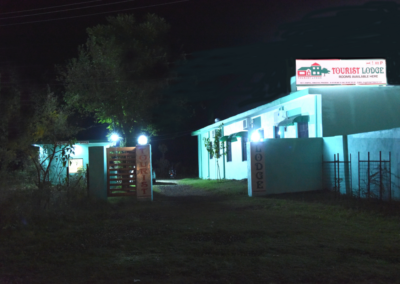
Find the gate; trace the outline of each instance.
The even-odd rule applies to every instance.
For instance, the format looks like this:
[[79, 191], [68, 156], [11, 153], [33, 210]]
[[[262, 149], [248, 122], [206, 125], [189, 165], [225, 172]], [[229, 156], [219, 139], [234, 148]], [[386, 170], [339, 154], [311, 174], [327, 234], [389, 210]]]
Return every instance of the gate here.
[[351, 153], [348, 161], [340, 161], [339, 157], [339, 153], [334, 155], [333, 161], [323, 161], [322, 163], [323, 167], [322, 172], [323, 186], [325, 189], [332, 190], [336, 193], [340, 195], [341, 190], [347, 192], [352, 192], [352, 178], [351, 157]]
[[389, 160], [382, 160], [382, 155], [380, 150], [379, 155], [379, 160], [370, 160], [370, 152], [368, 152], [368, 160], [361, 160], [359, 151], [358, 153], [358, 182], [359, 190], [358, 195], [359, 197], [374, 198], [381, 200], [387, 200], [391, 201], [392, 197], [391, 180], [391, 152], [389, 152]]
[[107, 197], [118, 196], [132, 196], [136, 195], [136, 147], [117, 147], [113, 148], [106, 148], [107, 160]]

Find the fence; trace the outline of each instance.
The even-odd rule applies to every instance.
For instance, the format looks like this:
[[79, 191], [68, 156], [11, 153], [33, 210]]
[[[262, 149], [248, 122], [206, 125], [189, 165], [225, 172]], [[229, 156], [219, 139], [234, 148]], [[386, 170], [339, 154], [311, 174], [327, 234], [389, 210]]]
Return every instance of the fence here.
[[346, 192], [352, 192], [352, 178], [351, 157], [351, 153], [348, 161], [340, 161], [339, 153], [334, 155], [333, 161], [322, 161], [323, 170], [322, 173], [323, 185], [325, 189], [332, 190], [337, 194], [340, 194], [342, 189]]
[[368, 160], [360, 160], [360, 153], [358, 153], [358, 197], [375, 198], [379, 198], [380, 201], [384, 199], [390, 201], [392, 199], [391, 178], [391, 154], [389, 151], [389, 160], [382, 160], [382, 155], [380, 150], [379, 155], [379, 160], [370, 160], [370, 152], [368, 152]]

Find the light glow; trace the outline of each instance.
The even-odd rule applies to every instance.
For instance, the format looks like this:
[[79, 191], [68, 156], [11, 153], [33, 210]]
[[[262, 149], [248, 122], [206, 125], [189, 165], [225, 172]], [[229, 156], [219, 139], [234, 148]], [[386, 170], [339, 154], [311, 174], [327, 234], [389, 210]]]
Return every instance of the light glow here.
[[113, 142], [117, 142], [120, 138], [118, 134], [114, 133], [110, 136], [110, 138]]
[[261, 141], [261, 137], [259, 132], [258, 131], [254, 131], [251, 135], [251, 141], [254, 142], [259, 142]]
[[144, 135], [140, 135], [138, 139], [138, 143], [141, 145], [146, 145], [148, 141], [148, 138]]
[[73, 147], [74, 149], [74, 156], [76, 156], [82, 154], [82, 147], [78, 145], [74, 145]]

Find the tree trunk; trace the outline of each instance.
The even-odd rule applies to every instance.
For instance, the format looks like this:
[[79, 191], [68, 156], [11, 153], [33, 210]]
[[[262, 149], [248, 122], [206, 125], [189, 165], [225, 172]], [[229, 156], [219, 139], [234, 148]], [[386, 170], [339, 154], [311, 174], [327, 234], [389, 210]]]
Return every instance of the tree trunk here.
[[130, 127], [126, 125], [123, 125], [124, 137], [124, 147], [132, 147], [136, 146], [137, 143], [136, 138], [135, 131], [132, 131], [132, 133], [130, 133]]

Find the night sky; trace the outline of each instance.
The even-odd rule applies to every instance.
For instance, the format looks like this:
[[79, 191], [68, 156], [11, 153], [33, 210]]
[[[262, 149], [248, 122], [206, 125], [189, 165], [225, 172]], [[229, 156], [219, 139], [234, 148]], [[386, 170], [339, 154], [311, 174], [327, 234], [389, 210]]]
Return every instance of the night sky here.
[[[0, 0], [0, 61], [2, 65], [16, 66], [27, 83], [48, 84], [54, 88], [61, 87], [55, 80], [56, 75], [54, 66], [76, 56], [78, 45], [86, 43], [86, 27], [107, 23], [104, 17], [121, 13], [132, 13], [139, 19], [149, 12], [165, 18], [172, 28], [173, 46], [187, 54], [187, 64], [176, 69], [182, 79], [170, 89], [170, 93], [184, 93], [196, 104], [198, 116], [188, 121], [179, 133], [165, 133], [153, 139], [155, 149], [159, 143], [165, 143], [170, 150], [165, 154], [170, 161], [186, 163], [190, 160], [197, 164], [197, 140], [189, 136], [190, 132], [209, 124], [217, 117], [222, 119], [288, 94], [289, 77], [294, 75], [295, 58], [355, 58], [382, 57], [388, 60], [388, 81], [392, 84], [400, 84], [400, 69], [399, 36], [400, 18], [398, 2], [350, 0], [332, 1], [308, 0], [299, 1], [291, 0], [270, 1], [252, 0], [191, 0], [187, 1], [159, 0], [114, 1], [66, 0]], [[88, 139], [101, 139], [105, 134], [104, 127], [93, 127], [81, 137]], [[200, 83], [196, 85], [188, 78], [197, 77]]]

